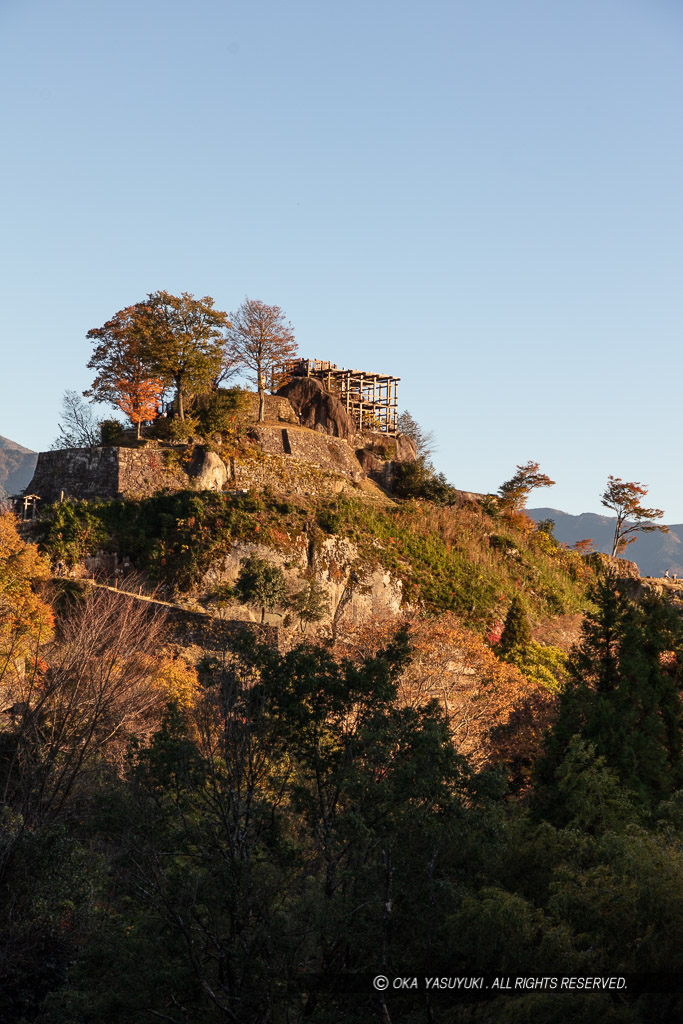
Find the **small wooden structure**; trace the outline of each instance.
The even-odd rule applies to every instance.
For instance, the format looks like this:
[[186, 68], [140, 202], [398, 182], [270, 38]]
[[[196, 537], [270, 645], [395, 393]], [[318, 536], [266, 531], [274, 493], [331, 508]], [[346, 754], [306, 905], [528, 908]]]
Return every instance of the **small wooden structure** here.
[[312, 377], [320, 381], [328, 392], [339, 398], [359, 430], [371, 430], [393, 435], [398, 434], [398, 412], [397, 391], [399, 378], [379, 373], [341, 368], [331, 362], [314, 359], [297, 359], [288, 361], [273, 369], [270, 388], [275, 391], [285, 383], [296, 377]]
[[30, 494], [24, 495], [12, 495], [10, 499], [14, 505], [15, 513], [20, 517], [22, 521], [35, 520], [37, 511], [37, 502], [41, 500], [40, 495]]

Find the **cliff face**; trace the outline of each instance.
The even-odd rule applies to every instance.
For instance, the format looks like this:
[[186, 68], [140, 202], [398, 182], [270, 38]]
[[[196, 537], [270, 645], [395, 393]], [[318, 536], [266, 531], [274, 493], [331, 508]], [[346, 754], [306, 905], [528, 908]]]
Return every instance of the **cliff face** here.
[[[236, 582], [243, 560], [253, 553], [282, 569], [291, 595], [303, 589], [306, 579], [314, 578], [327, 603], [327, 612], [306, 630], [320, 636], [338, 631], [341, 626], [354, 626], [371, 621], [380, 621], [400, 614], [403, 601], [403, 587], [400, 581], [378, 566], [368, 566], [363, 562], [355, 545], [347, 540], [333, 537], [326, 539], [313, 550], [306, 537], [300, 537], [296, 552], [281, 553], [266, 545], [235, 541], [229, 554], [211, 567], [199, 588], [208, 594], [219, 585]], [[232, 603], [229, 610], [230, 619], [260, 622], [261, 611], [251, 606]], [[266, 613], [265, 622], [274, 625], [282, 625], [285, 617], [277, 613]], [[294, 628], [300, 626], [295, 614], [287, 617], [287, 624]]]

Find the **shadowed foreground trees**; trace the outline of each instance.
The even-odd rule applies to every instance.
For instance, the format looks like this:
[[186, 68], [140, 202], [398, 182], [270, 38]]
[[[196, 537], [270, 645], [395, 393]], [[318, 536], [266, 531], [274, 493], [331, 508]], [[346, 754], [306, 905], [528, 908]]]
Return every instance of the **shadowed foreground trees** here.
[[582, 642], [570, 660], [569, 679], [560, 696], [559, 714], [546, 743], [546, 755], [539, 765], [539, 784], [537, 799], [541, 808], [556, 819], [562, 815], [562, 801], [558, 792], [559, 767], [573, 740], [580, 740], [589, 745], [615, 775], [628, 798], [651, 808], [683, 785], [683, 757], [681, 723], [681, 660], [683, 653], [683, 629], [677, 612], [655, 595], [637, 603], [629, 599], [625, 590], [628, 584], [608, 572], [598, 579], [593, 591], [595, 610], [586, 614]]
[[[36, 719], [26, 769], [34, 770], [38, 790], [47, 764], [47, 814], [35, 798], [24, 801], [23, 774], [15, 770], [2, 807], [2, 841], [13, 843], [0, 886], [0, 1023], [128, 1024], [157, 1019], [179, 1024], [411, 1021], [427, 1024], [478, 1024], [569, 1021], [620, 1024], [679, 1021], [681, 997], [525, 991], [454, 1002], [431, 993], [373, 989], [372, 976], [478, 976], [484, 971], [540, 976], [683, 970], [683, 806], [673, 757], [679, 710], [671, 697], [680, 632], [656, 604], [640, 611], [598, 596], [596, 614], [574, 663], [575, 683], [549, 746], [539, 793], [554, 793], [549, 811], [539, 801], [533, 818], [521, 802], [506, 799], [499, 775], [474, 771], [453, 741], [453, 706], [428, 700], [442, 666], [450, 672], [450, 642], [466, 643], [456, 623], [437, 622], [445, 641], [434, 656], [420, 624], [414, 632], [415, 652], [400, 633], [375, 654], [344, 661], [327, 645], [300, 645], [286, 653], [246, 638], [231, 652], [203, 664], [200, 687], [193, 686], [191, 671], [166, 662], [169, 684], [160, 690], [158, 670], [132, 641], [145, 630], [126, 610], [112, 642], [106, 606], [97, 625], [59, 623], [61, 695], [46, 704], [46, 720], [72, 720], [58, 757], [49, 762], [53, 732]], [[507, 680], [518, 674], [471, 635], [472, 653]], [[653, 762], [644, 786], [633, 786], [631, 772], [644, 766]], [[360, 983], [358, 995], [344, 991], [350, 973]], [[20, 736], [15, 727], [1, 733], [4, 743]], [[607, 717], [596, 699], [611, 694]], [[32, 825], [22, 825], [22, 805], [30, 811]], [[125, 730], [134, 741], [126, 749], [119, 739]]]

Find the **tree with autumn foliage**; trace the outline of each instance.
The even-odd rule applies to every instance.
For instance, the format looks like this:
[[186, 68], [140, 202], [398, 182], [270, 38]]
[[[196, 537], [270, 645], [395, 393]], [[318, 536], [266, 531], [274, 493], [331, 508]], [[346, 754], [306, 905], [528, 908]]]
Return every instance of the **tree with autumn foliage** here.
[[663, 510], [643, 507], [641, 500], [648, 492], [646, 487], [637, 482], [626, 482], [621, 479], [610, 475], [607, 486], [601, 498], [601, 504], [616, 514], [616, 519], [612, 551], [612, 557], [621, 553], [630, 544], [636, 540], [636, 534], [640, 532], [669, 532], [666, 525], [655, 523], [654, 520], [660, 519], [664, 514]]
[[503, 483], [499, 489], [500, 500], [499, 504], [502, 510], [507, 513], [519, 512], [525, 507], [527, 499], [532, 490], [541, 487], [553, 486], [555, 482], [545, 474], [541, 473], [538, 462], [529, 461], [525, 465], [517, 465], [517, 473], [509, 480]]
[[265, 402], [266, 378], [278, 365], [297, 356], [297, 347], [291, 323], [285, 320], [285, 314], [279, 306], [266, 304], [260, 301], [246, 298], [238, 310], [230, 315], [231, 325], [228, 331], [228, 339], [246, 369], [249, 380], [257, 387], [259, 396], [259, 423], [265, 420]]
[[220, 379], [226, 356], [226, 331], [230, 325], [227, 313], [214, 308], [214, 299], [208, 296], [197, 299], [192, 294], [184, 292], [179, 296], [160, 290], [149, 294], [145, 302], [138, 304], [143, 312], [146, 350], [152, 369], [165, 385], [175, 387], [180, 418], [185, 419], [185, 400], [188, 395], [210, 391], [215, 381]]
[[0, 513], [0, 694], [0, 703], [3, 707], [12, 696], [11, 681], [17, 673], [23, 673], [25, 659], [36, 658], [39, 647], [52, 638], [54, 620], [51, 608], [37, 592], [40, 585], [50, 577], [49, 559], [39, 553], [35, 545], [25, 543], [19, 535], [15, 517], [8, 512]]
[[122, 411], [126, 414], [137, 430], [137, 439], [141, 438], [141, 422], [154, 419], [159, 411], [159, 406], [164, 387], [160, 379], [155, 377], [135, 383], [123, 380], [119, 381], [120, 396], [117, 402]]
[[107, 402], [121, 408], [136, 428], [139, 439], [142, 421], [155, 418], [164, 388], [164, 384], [151, 368], [146, 315], [140, 303], [120, 310], [100, 328], [91, 329], [86, 336], [95, 343], [95, 349], [87, 367], [97, 371], [93, 385], [84, 394], [93, 401]]

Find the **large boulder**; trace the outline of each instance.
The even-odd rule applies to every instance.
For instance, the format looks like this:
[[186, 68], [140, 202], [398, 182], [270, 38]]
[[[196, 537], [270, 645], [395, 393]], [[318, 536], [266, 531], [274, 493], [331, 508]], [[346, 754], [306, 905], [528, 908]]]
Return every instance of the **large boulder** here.
[[405, 434], [390, 435], [381, 432], [365, 430], [362, 435], [356, 437], [356, 444], [360, 443], [364, 449], [381, 459], [397, 462], [415, 462], [417, 458], [417, 449], [414, 441]]
[[216, 453], [197, 448], [192, 457], [188, 470], [188, 474], [192, 479], [193, 483], [197, 490], [222, 490], [228, 479], [227, 469], [224, 463]]
[[599, 572], [610, 572], [618, 578], [623, 579], [640, 580], [640, 572], [636, 563], [621, 557], [613, 557], [601, 552], [595, 551], [585, 556], [585, 561], [595, 570]]
[[340, 400], [326, 391], [320, 382], [314, 378], [302, 377], [292, 380], [278, 390], [277, 394], [288, 399], [296, 413], [302, 426], [317, 429], [330, 435], [350, 440], [355, 434], [356, 427]]

